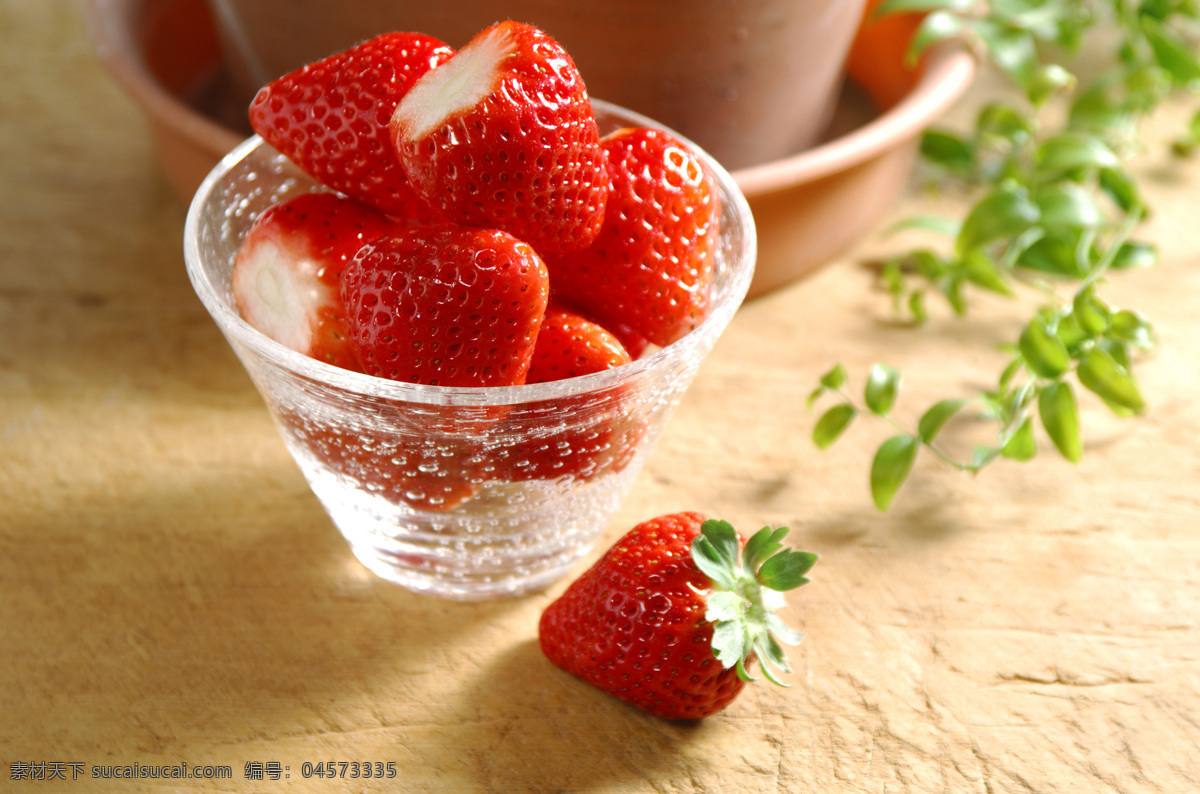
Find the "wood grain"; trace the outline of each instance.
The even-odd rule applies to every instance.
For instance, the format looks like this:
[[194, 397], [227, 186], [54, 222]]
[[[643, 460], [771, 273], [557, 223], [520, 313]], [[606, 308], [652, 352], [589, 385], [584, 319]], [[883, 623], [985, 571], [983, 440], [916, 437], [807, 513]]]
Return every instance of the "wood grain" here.
[[[680, 509], [698, 509], [751, 529], [766, 523], [793, 526], [792, 543], [822, 554], [811, 583], [792, 600], [790, 620], [806, 632], [790, 690], [756, 684], [729, 710], [696, 726], [670, 725], [637, 712], [552, 668], [535, 645], [537, 615], [564, 586], [510, 602], [463, 606], [419, 597], [373, 578], [353, 559], [285, 453], [254, 390], [188, 285], [181, 255], [183, 213], [159, 173], [143, 119], [94, 60], [77, 0], [0, 0], [0, 152], [0, 698], [0, 789], [49, 791], [163, 791], [162, 782], [10, 783], [13, 763], [151, 764], [230, 765], [233, 781], [184, 781], [188, 791], [1009, 792], [1187, 792], [1200, 774], [1200, 535], [1199, 333], [1193, 296], [1200, 294], [1200, 161], [1177, 162], [1154, 144], [1137, 161], [1157, 213], [1144, 232], [1163, 249], [1159, 268], [1115, 276], [1123, 301], [1154, 319], [1163, 345], [1139, 370], [1151, 408], [1142, 420], [1115, 420], [1095, 403], [1084, 403], [1087, 455], [1074, 467], [1048, 450], [1028, 465], [998, 463], [973, 480], [922, 460], [889, 514], [871, 508], [865, 480], [869, 456], [887, 429], [865, 423], [825, 454], [811, 446], [805, 397], [823, 371], [838, 359], [860, 378], [870, 363], [885, 359], [906, 371], [899, 412], [911, 417], [933, 400], [988, 384], [1002, 365], [991, 345], [1013, 337], [1030, 306], [985, 299], [965, 324], [940, 312], [920, 330], [898, 326], [860, 261], [897, 243], [877, 236], [809, 279], [746, 305], [704, 368], [605, 540], [645, 517]], [[303, 762], [395, 761], [399, 778], [389, 784], [302, 779]], [[251, 783], [243, 772], [254, 761], [281, 763], [291, 779]], [[893, 215], [956, 204], [913, 189]], [[1163, 141], [1188, 112], [1180, 105], [1155, 118], [1150, 137]]]

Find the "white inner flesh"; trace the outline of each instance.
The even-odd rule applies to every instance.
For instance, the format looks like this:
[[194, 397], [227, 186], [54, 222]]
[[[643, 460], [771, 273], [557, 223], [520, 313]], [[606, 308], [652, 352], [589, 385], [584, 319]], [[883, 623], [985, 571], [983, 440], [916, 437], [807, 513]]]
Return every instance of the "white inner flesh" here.
[[421, 138], [436, 128], [447, 118], [475, 106], [494, 90], [502, 61], [512, 50], [514, 45], [504, 28], [495, 28], [486, 35], [472, 40], [447, 61], [423, 75], [412, 87], [397, 106], [392, 121], [394, 127], [398, 125], [409, 139]]
[[272, 339], [297, 352], [309, 354], [314, 341], [313, 337], [319, 309], [334, 300], [330, 288], [317, 277], [319, 263], [272, 243], [259, 244], [253, 256], [242, 258], [234, 272], [233, 288], [237, 302], [247, 322]]

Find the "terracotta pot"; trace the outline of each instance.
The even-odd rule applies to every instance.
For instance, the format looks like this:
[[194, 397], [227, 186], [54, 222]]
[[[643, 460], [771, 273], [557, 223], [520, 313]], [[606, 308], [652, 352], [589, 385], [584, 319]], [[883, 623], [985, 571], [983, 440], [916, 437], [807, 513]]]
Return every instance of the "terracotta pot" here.
[[774, 160], [804, 150], [818, 141], [828, 124], [841, 88], [845, 60], [860, 20], [865, 0], [592, 0], [578, 3], [559, 0], [357, 0], [349, 4], [342, 0], [209, 0], [240, 99], [247, 104], [257, 88], [275, 77], [384, 31], [421, 30], [457, 48], [497, 19], [510, 18], [535, 24], [553, 36], [572, 54], [593, 96], [639, 111], [687, 135], [732, 169]]

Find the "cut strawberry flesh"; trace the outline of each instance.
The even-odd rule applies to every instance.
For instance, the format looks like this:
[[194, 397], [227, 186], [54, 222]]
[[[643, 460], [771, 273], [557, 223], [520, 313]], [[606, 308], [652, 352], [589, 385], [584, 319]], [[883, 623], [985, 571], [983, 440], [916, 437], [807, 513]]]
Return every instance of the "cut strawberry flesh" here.
[[448, 61], [422, 76], [399, 103], [390, 121], [390, 137], [410, 186], [424, 201], [455, 223], [503, 230], [533, 246], [540, 253], [579, 250], [598, 234], [608, 193], [608, 178], [591, 101], [570, 57], [553, 39], [531, 26], [505, 21], [482, 31]]
[[359, 370], [358, 359], [349, 343], [345, 312], [340, 293], [341, 275], [347, 263], [362, 244], [384, 233], [393, 224], [385, 215], [349, 198], [333, 193], [304, 194], [272, 206], [257, 219], [239, 249], [231, 277], [235, 302], [243, 318], [260, 332], [292, 350], [346, 369]]
[[416, 83], [396, 109], [392, 124], [403, 125], [411, 137], [423, 137], [442, 125], [448, 117], [464, 113], [479, 104], [496, 89], [499, 79], [501, 62], [513, 49], [513, 43], [504, 28], [493, 28], [440, 67], [433, 70]]

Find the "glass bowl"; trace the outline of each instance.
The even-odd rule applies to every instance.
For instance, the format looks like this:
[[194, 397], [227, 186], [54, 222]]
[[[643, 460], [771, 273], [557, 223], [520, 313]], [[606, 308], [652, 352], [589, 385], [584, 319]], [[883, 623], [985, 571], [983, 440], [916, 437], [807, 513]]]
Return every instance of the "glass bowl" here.
[[[732, 177], [702, 150], [697, 152], [719, 185], [723, 213], [709, 316], [683, 339], [612, 370], [555, 382], [508, 387], [450, 388], [394, 382], [334, 367], [290, 350], [257, 331], [239, 316], [232, 297], [231, 272], [240, 240], [259, 213], [283, 198], [323, 189], [262, 140], [253, 136], [224, 157], [203, 182], [191, 202], [185, 228], [185, 257], [191, 283], [260, 392], [288, 448], [314, 492], [358, 559], [381, 577], [421, 593], [460, 600], [501, 598], [544, 587], [562, 575], [589, 551], [629, 491], [672, 412], [746, 295], [755, 268], [756, 238], [751, 211]], [[661, 126], [637, 114], [594, 99], [601, 135], [623, 126]]]

